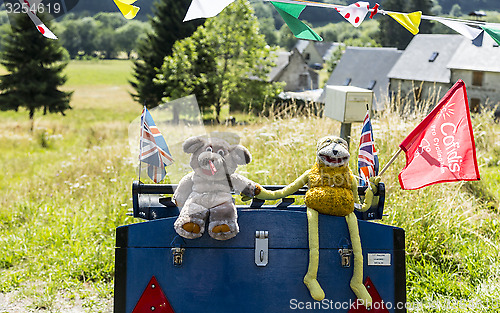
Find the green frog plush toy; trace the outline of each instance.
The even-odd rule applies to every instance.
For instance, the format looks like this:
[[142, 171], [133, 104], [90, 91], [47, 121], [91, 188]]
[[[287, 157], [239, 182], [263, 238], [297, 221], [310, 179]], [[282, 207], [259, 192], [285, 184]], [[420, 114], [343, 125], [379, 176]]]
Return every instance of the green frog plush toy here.
[[273, 200], [285, 197], [294, 193], [307, 183], [308, 187], [305, 198], [307, 210], [309, 245], [309, 261], [308, 270], [304, 278], [304, 282], [314, 300], [320, 301], [325, 298], [325, 294], [317, 279], [317, 275], [319, 263], [319, 243], [318, 214], [324, 214], [345, 217], [349, 230], [354, 256], [354, 270], [350, 285], [357, 298], [367, 307], [371, 307], [372, 299], [363, 283], [363, 256], [357, 220], [354, 209], [364, 212], [371, 207], [373, 199], [380, 177], [373, 178], [364, 198], [364, 202], [360, 204], [357, 187], [357, 181], [354, 177], [349, 167], [349, 156], [347, 141], [335, 136], [328, 136], [318, 140], [316, 162], [312, 168], [304, 173], [291, 184], [280, 190], [270, 191], [258, 186], [261, 191], [254, 197], [264, 200]]

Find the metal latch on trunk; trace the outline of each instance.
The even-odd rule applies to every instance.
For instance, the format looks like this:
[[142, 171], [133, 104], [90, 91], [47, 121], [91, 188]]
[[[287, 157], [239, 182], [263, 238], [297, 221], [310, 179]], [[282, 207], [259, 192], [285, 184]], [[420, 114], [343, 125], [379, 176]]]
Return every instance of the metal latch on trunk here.
[[267, 265], [268, 263], [269, 252], [268, 251], [268, 231], [256, 231], [255, 236], [255, 264], [258, 266], [262, 267]]
[[185, 248], [177, 247], [171, 249], [173, 256], [173, 265], [177, 267], [178, 267], [182, 266], [183, 260], [183, 255], [185, 251]]
[[351, 266], [351, 257], [353, 250], [348, 248], [342, 248], [338, 250], [338, 251], [341, 257], [341, 262], [342, 266], [347, 268]]

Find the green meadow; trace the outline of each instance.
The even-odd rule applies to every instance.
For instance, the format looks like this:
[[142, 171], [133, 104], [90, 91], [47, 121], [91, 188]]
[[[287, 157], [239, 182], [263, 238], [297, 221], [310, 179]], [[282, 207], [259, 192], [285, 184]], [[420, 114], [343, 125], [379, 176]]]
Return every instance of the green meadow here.
[[[128, 146], [128, 127], [131, 121], [140, 115], [141, 107], [130, 98], [131, 61], [71, 61], [66, 71], [69, 80], [63, 89], [74, 91], [70, 109], [65, 116], [36, 114], [32, 132], [27, 112], [0, 112], [0, 272], [0, 312], [112, 312], [115, 230], [116, 226], [138, 222], [125, 214], [131, 207], [131, 182], [137, 178], [136, 170], [137, 156], [132, 155]], [[402, 191], [396, 176], [405, 164], [401, 155], [382, 178], [387, 187], [386, 217], [381, 222], [406, 229], [407, 296], [412, 312], [500, 312], [500, 231], [499, 210], [500, 188], [500, 125], [492, 121], [491, 112], [472, 116], [482, 181], [440, 184], [414, 191]], [[295, 114], [292, 108], [253, 119], [252, 124], [232, 127], [225, 126], [207, 127], [207, 131], [218, 130], [236, 132], [253, 155], [253, 162], [241, 169], [241, 173], [262, 184], [289, 184], [314, 163], [315, 140], [327, 134], [340, 134], [340, 123], [308, 115]], [[373, 121], [381, 165], [385, 164], [403, 139], [423, 117], [421, 113], [404, 120], [393, 112], [385, 112]], [[352, 131], [354, 143], [359, 139], [360, 125], [355, 123]], [[353, 156], [357, 155], [354, 144], [350, 148]], [[356, 160], [351, 158], [351, 167], [356, 168]]]

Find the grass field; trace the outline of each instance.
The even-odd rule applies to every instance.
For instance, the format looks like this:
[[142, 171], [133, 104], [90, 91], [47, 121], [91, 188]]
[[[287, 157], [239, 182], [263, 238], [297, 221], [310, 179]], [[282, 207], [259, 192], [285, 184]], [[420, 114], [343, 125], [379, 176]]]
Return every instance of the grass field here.
[[[43, 311], [48, 312], [110, 312], [112, 308], [114, 261], [114, 233], [117, 226], [137, 222], [125, 214], [131, 206], [130, 187], [132, 180], [136, 179], [135, 158], [129, 153], [127, 128], [130, 122], [140, 114], [141, 106], [131, 100], [129, 84], [131, 63], [127, 61], [74, 61], [67, 67], [68, 83], [64, 89], [75, 91], [71, 104], [73, 108], [64, 118], [60, 115], [35, 116], [35, 131], [31, 132], [27, 112], [0, 112], [3, 127], [0, 131], [0, 275], [0, 313]], [[498, 200], [500, 196], [500, 126], [492, 122], [487, 113], [473, 118], [481, 176], [481, 182], [439, 184], [416, 191], [400, 190], [397, 175], [405, 162], [401, 156], [384, 176], [388, 191], [384, 223], [403, 227], [406, 231], [407, 263], [407, 293], [414, 312], [500, 312], [500, 260], [499, 255], [500, 229]], [[283, 119], [261, 118], [254, 124], [230, 128], [223, 126], [208, 128], [236, 132], [253, 155], [253, 161], [241, 171], [250, 178], [263, 184], [287, 184], [313, 164], [315, 139], [325, 135], [339, 133], [339, 122], [311, 117], [292, 117]], [[400, 142], [420, 120], [421, 115], [405, 122], [392, 113], [387, 113], [373, 121], [382, 165], [386, 163]], [[458, 306], [452, 310], [437, 306], [446, 304]], [[353, 136], [360, 133], [359, 125], [354, 125]]]

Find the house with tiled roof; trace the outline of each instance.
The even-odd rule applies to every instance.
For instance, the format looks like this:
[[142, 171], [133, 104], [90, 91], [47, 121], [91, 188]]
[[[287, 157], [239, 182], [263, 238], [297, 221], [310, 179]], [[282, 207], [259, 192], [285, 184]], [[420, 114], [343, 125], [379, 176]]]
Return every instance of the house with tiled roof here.
[[428, 34], [422, 34], [414, 37], [402, 55], [388, 74], [390, 82], [390, 91], [394, 94], [400, 94], [417, 100], [424, 99], [432, 99], [439, 100], [458, 79], [462, 79], [466, 84], [471, 111], [478, 111], [481, 106], [494, 106], [500, 103], [500, 48], [489, 36], [485, 36], [481, 47], [473, 45], [471, 41], [460, 35]]
[[323, 42], [304, 40], [298, 40], [298, 41], [295, 47], [303, 56], [306, 62], [309, 66], [313, 66], [315, 64], [323, 64], [330, 59], [334, 51], [342, 44], [338, 43], [330, 42], [321, 41]]
[[290, 52], [281, 51], [276, 53], [275, 60], [276, 66], [272, 68], [268, 76], [268, 82], [285, 82], [286, 84], [284, 91], [299, 91], [317, 89], [318, 85], [319, 75], [307, 65], [306, 61], [301, 53], [295, 48]]
[[[371, 90], [374, 92], [374, 99], [373, 106], [374, 110], [382, 110], [389, 97], [389, 80], [387, 75], [394, 65], [402, 55], [402, 51], [392, 48], [358, 47], [347, 47], [345, 51], [328, 80], [325, 87], [329, 85], [332, 86], [353, 86]], [[323, 95], [319, 98], [319, 102], [324, 102], [324, 91]]]

